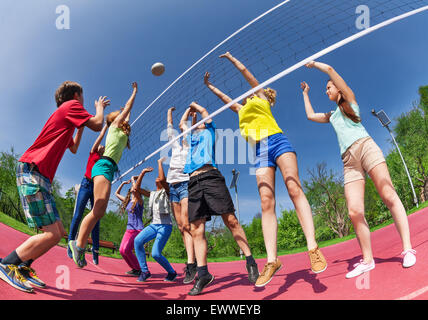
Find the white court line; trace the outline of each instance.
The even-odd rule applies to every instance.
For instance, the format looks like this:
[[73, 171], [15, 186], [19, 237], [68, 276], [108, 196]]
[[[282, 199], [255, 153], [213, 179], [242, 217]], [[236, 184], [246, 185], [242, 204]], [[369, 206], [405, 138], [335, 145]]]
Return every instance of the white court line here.
[[397, 300], [411, 300], [421, 295], [426, 292], [428, 292], [428, 286], [427, 286], [423, 288], [422, 288], [407, 295], [400, 298], [395, 299]]

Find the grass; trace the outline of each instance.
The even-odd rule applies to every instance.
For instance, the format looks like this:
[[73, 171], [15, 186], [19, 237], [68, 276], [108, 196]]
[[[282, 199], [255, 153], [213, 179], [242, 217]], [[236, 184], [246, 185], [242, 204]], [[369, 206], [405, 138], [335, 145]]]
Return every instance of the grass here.
[[[28, 235], [33, 235], [37, 234], [35, 229], [30, 228], [25, 224], [10, 217], [0, 211], [0, 222]], [[337, 238], [321, 242], [318, 244], [320, 248], [329, 246], [355, 238], [355, 233], [342, 238]], [[288, 250], [278, 250], [278, 256], [293, 254], [307, 251], [307, 247], [301, 247]], [[100, 248], [100, 255], [113, 258], [120, 259], [122, 258], [119, 252], [113, 253], [111, 249], [104, 248]], [[239, 257], [231, 256], [233, 257], [228, 257], [208, 258], [208, 262], [221, 262], [236, 261], [243, 260]], [[394, 223], [393, 218], [391, 218], [386, 221], [369, 229], [373, 232]], [[407, 216], [422, 209], [428, 207], [428, 201], [420, 204], [418, 208], [414, 207], [407, 212]], [[168, 257], [168, 260], [172, 263], [185, 263], [187, 259], [183, 259]], [[66, 248], [67, 244], [65, 239], [62, 239], [58, 245]], [[253, 256], [256, 259], [261, 259], [266, 258], [266, 254]], [[154, 261], [154, 259], [150, 257], [147, 261]]]

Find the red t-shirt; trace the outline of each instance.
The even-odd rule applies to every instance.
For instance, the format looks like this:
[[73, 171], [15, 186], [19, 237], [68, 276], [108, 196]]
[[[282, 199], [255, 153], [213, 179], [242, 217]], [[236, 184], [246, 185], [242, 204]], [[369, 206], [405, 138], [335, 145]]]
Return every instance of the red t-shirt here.
[[21, 162], [32, 163], [36, 164], [41, 174], [46, 177], [52, 182], [59, 164], [66, 150], [74, 144], [73, 135], [76, 127], [80, 127], [93, 116], [86, 111], [79, 101], [75, 100], [69, 100], [61, 105], [50, 117], [44, 126], [41, 132], [33, 144], [23, 155], [19, 160]]
[[92, 169], [95, 164], [100, 158], [101, 156], [96, 152], [92, 152], [94, 153], [90, 153], [90, 155], [88, 159], [85, 176], [87, 179], [91, 180], [91, 173]]

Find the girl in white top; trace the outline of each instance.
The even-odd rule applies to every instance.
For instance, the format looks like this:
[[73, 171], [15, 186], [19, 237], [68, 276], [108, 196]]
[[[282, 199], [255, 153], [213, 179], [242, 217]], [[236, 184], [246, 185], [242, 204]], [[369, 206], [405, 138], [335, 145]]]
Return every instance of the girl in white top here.
[[[190, 227], [188, 215], [188, 187], [189, 175], [183, 172], [189, 148], [186, 137], [185, 135], [182, 140], [182, 145], [178, 139], [172, 145], [172, 153], [167, 178], [170, 190], [170, 199], [175, 219], [181, 234], [187, 255], [187, 261], [185, 269], [185, 277], [182, 283], [187, 284], [193, 281], [195, 278], [197, 270], [192, 237], [190, 231]], [[167, 128], [168, 140], [170, 141], [176, 137], [173, 125], [172, 112], [176, 109], [172, 107], [168, 109], [167, 118]], [[180, 124], [180, 130], [183, 131], [183, 128]]]

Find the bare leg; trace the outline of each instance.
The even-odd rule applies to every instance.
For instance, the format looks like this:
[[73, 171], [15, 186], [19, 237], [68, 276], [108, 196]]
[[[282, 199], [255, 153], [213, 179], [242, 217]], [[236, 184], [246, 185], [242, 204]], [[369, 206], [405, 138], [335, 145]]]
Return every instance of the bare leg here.
[[369, 175], [373, 181], [378, 192], [381, 198], [390, 211], [395, 223], [395, 225], [400, 235], [402, 242], [403, 250], [407, 250], [412, 249], [410, 238], [410, 233], [408, 220], [405, 209], [393, 186], [387, 166], [385, 162], [383, 162], [372, 169], [369, 173]]
[[299, 177], [298, 172], [297, 159], [295, 154], [291, 152], [283, 154], [277, 158], [276, 162], [280, 169], [286, 186], [290, 197], [295, 207], [298, 218], [307, 241], [307, 246], [308, 250], [316, 249], [317, 245], [315, 238], [315, 232], [311, 207], [303, 191]]
[[190, 225], [188, 221], [188, 198], [183, 198], [180, 203], [173, 202], [173, 207], [174, 215], [178, 225], [178, 227], [182, 236], [183, 242], [184, 243], [187, 255], [187, 263], [195, 263], [195, 258], [194, 249], [192, 237], [190, 230]]
[[195, 254], [198, 267], [207, 266], [207, 241], [205, 235], [205, 219], [201, 219], [190, 223], [193, 242], [195, 250]]
[[224, 214], [223, 213], [222, 218], [225, 224], [232, 233], [233, 236], [239, 247], [240, 247], [244, 254], [247, 257], [251, 255], [251, 251], [249, 247], [247, 239], [244, 231], [238, 220], [234, 214], [232, 213], [227, 213], [229, 214]]
[[372, 250], [371, 248], [370, 231], [369, 227], [364, 215], [364, 202], [365, 180], [358, 180], [345, 184], [345, 195], [347, 203], [349, 215], [355, 231], [358, 242], [362, 251], [363, 257], [364, 262], [368, 264], [372, 262], [373, 258]]
[[275, 171], [273, 167], [257, 168], [256, 175], [258, 188], [261, 201], [262, 215], [262, 229], [267, 255], [267, 263], [275, 262], [277, 258], [277, 219], [275, 209]]
[[43, 233], [32, 236], [19, 246], [16, 250], [18, 257], [23, 261], [31, 260], [35, 260], [47, 252], [53, 247], [58, 244], [65, 232], [61, 221], [57, 221], [51, 225], [45, 226], [42, 229]]
[[111, 183], [103, 176], [97, 176], [93, 178], [94, 182], [94, 205], [92, 211], [88, 214], [85, 217], [82, 221], [76, 243], [78, 247], [82, 248], [86, 247], [88, 237], [98, 221], [103, 217], [107, 208], [111, 187]]

